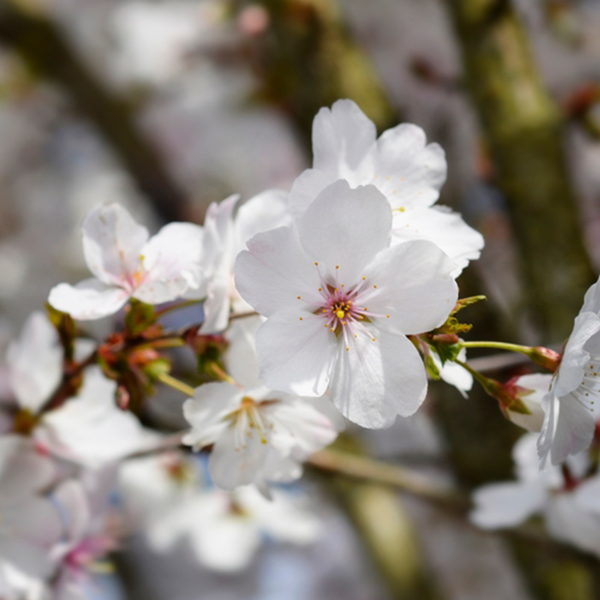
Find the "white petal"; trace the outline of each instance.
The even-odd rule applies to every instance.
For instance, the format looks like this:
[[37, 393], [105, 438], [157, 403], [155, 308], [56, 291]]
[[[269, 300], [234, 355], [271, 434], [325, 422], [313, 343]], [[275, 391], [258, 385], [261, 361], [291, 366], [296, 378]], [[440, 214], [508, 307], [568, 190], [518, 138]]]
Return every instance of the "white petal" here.
[[144, 430], [139, 421], [132, 413], [122, 410], [116, 406], [115, 399], [116, 383], [104, 377], [98, 368], [91, 368], [86, 371], [83, 385], [77, 396], [68, 400], [62, 407], [46, 414], [43, 420], [43, 426], [38, 433], [37, 437], [45, 442], [53, 452], [61, 456], [95, 467], [117, 460], [142, 449], [150, 443], [150, 434]]
[[143, 264], [146, 275], [143, 283], [136, 289], [134, 296], [144, 302], [151, 304], [157, 304], [174, 300], [181, 296], [189, 289], [198, 289], [204, 282], [201, 261], [203, 238], [203, 227], [189, 223], [171, 223], [160, 230], [143, 248]]
[[600, 317], [594, 313], [587, 313], [581, 313], [576, 317], [573, 330], [564, 350], [553, 391], [559, 397], [563, 396], [576, 389], [580, 384], [582, 380], [583, 370], [584, 366], [589, 359], [589, 353], [583, 348], [592, 336], [600, 331]]
[[[289, 208], [291, 213], [295, 219], [299, 219], [308, 207], [326, 187], [335, 182], [339, 178], [331, 176], [325, 172], [317, 169], [307, 169], [295, 180], [289, 195]], [[369, 183], [367, 181], [362, 183]]]
[[478, 488], [473, 495], [473, 500], [476, 508], [470, 514], [470, 520], [478, 526], [485, 529], [492, 529], [516, 526], [543, 508], [548, 499], [548, 493], [544, 486], [534, 482], [526, 484], [522, 483], [511, 482], [490, 485]]
[[586, 511], [593, 513], [599, 517], [600, 517], [600, 477], [596, 475], [582, 482], [580, 486], [573, 492], [577, 506]]
[[530, 374], [519, 377], [514, 384], [532, 392], [520, 398], [529, 410], [531, 414], [523, 414], [510, 411], [508, 415], [511, 421], [517, 425], [529, 431], [540, 431], [542, 427], [544, 418], [544, 414], [541, 403], [544, 396], [548, 393], [552, 379], [552, 375], [548, 374]]
[[259, 379], [259, 366], [255, 346], [255, 339], [258, 329], [265, 319], [258, 316], [234, 320], [225, 335], [229, 345], [224, 355], [224, 360], [227, 371], [235, 381], [247, 389], [263, 385]]
[[289, 310], [276, 313], [261, 326], [257, 333], [256, 344], [261, 369], [260, 377], [269, 388], [311, 397], [324, 395], [330, 380], [338, 346], [335, 335], [331, 333], [321, 317], [301, 310]]
[[7, 354], [8, 373], [11, 387], [21, 407], [36, 413], [58, 385], [62, 377], [63, 350], [59, 343], [58, 333], [44, 314], [40, 312], [34, 312], [28, 319], [24, 326], [18, 341], [13, 341], [9, 346]]
[[54, 505], [48, 500], [37, 497], [32, 497], [22, 500], [16, 505], [2, 507], [2, 528], [0, 536], [6, 535], [29, 543], [39, 548], [49, 548], [60, 540], [62, 532], [62, 524], [59, 513]]
[[130, 213], [116, 203], [98, 205], [92, 210], [85, 219], [82, 226], [84, 252], [87, 264], [91, 272], [101, 281], [109, 285], [118, 285], [131, 279], [135, 273], [139, 271], [141, 267], [142, 248], [148, 239], [148, 232], [146, 228], [136, 223]]
[[[437, 353], [432, 352], [431, 356], [439, 371], [441, 379], [450, 385], [454, 386], [460, 392], [463, 397], [467, 398], [467, 392], [472, 389], [473, 381], [473, 376], [465, 369], [460, 365], [447, 361], [443, 366]], [[462, 349], [458, 356], [461, 361], [466, 361], [466, 350]]]
[[550, 503], [546, 512], [546, 525], [551, 536], [562, 541], [573, 544], [581, 549], [593, 553], [600, 558], [600, 517], [596, 514], [581, 509], [577, 504], [573, 494], [559, 494], [554, 497]]
[[439, 191], [446, 179], [447, 167], [444, 150], [436, 143], [426, 145], [426, 135], [420, 127], [410, 124], [402, 124], [384, 132], [377, 141], [377, 150], [375, 168], [375, 180], [373, 181], [389, 200], [393, 208], [424, 207], [430, 206], [439, 198]]
[[191, 431], [183, 437], [183, 444], [191, 445], [198, 449], [215, 442], [230, 424], [223, 419], [239, 407], [244, 393], [237, 387], [227, 382], [213, 382], [201, 385], [195, 389], [194, 398], [187, 399], [183, 406], [183, 414], [192, 427]]
[[336, 282], [348, 285], [356, 284], [364, 274], [364, 270], [380, 251], [389, 246], [392, 216], [387, 202], [374, 186], [359, 187], [353, 190], [345, 180], [340, 180], [326, 188], [307, 209], [298, 224], [300, 242], [312, 260], [323, 264], [323, 268], [330, 276], [339, 278]]
[[599, 280], [588, 289], [586, 293], [584, 298], [584, 302], [582, 307], [580, 313], [587, 312], [592, 312], [600, 315], [600, 277]]
[[249, 250], [241, 252], [238, 256], [235, 268], [235, 284], [241, 296], [256, 310], [267, 317], [277, 311], [308, 305], [314, 310], [322, 304], [322, 298], [318, 291], [321, 284], [316, 267], [301, 247], [295, 230], [286, 226], [253, 236], [247, 243]]
[[209, 281], [206, 294], [206, 299], [203, 304], [204, 318], [200, 331], [201, 334], [208, 335], [224, 331], [227, 327], [231, 310], [231, 300], [233, 289], [233, 285], [231, 269], [231, 265], [227, 265], [227, 268], [219, 268], [212, 276]]
[[67, 532], [67, 537], [70, 542], [78, 542], [82, 540], [90, 526], [92, 517], [88, 500], [84, 489], [80, 481], [72, 479], [62, 482], [53, 495], [53, 498], [59, 507], [63, 515]]
[[63, 283], [53, 288], [47, 301], [56, 309], [69, 314], [74, 318], [80, 320], [93, 320], [114, 314], [123, 307], [129, 298], [129, 294], [124, 288], [107, 286], [95, 279], [87, 279], [74, 286]]
[[434, 243], [450, 257], [456, 263], [457, 269], [453, 274], [456, 278], [460, 273], [471, 261], [479, 258], [481, 250], [484, 246], [483, 236], [465, 223], [460, 214], [452, 211], [446, 207], [438, 206], [430, 208], [407, 209], [403, 212], [394, 211], [392, 234], [392, 243], [400, 243], [407, 240], [418, 239], [428, 240]]
[[366, 332], [359, 332], [356, 337], [348, 336], [348, 351], [340, 345], [337, 365], [330, 389], [333, 402], [344, 416], [351, 421], [367, 428], [382, 428], [391, 426], [397, 415], [410, 416], [418, 409], [425, 397], [427, 387], [426, 372], [422, 361], [415, 347], [405, 336], [393, 334], [371, 328], [375, 342]]
[[236, 254], [246, 247], [246, 242], [256, 234], [283, 226], [291, 226], [291, 217], [288, 207], [288, 191], [273, 189], [258, 194], [241, 205], [236, 216], [235, 223], [236, 235], [238, 244], [235, 249]]
[[[209, 461], [210, 472], [216, 486], [226, 490], [233, 490], [240, 486], [253, 483], [263, 464], [269, 451], [268, 430], [264, 431], [261, 437], [255, 427], [244, 426], [244, 424], [235, 423], [228, 427], [214, 444]], [[244, 419], [245, 415], [243, 412], [240, 419]]]
[[2, 538], [0, 535], [0, 563], [8, 564], [15, 567], [30, 576], [46, 578], [50, 576], [56, 566], [49, 559], [47, 551], [33, 545], [22, 540], [13, 538]]
[[546, 414], [538, 442], [538, 449], [542, 468], [546, 467], [549, 462], [554, 465], [558, 465], [565, 461], [567, 456], [576, 454], [588, 448], [592, 444], [595, 428], [595, 419], [593, 414], [571, 394], [559, 398], [551, 392], [542, 400], [542, 408]]
[[[338, 433], [334, 424], [328, 417], [317, 409], [317, 402], [310, 403], [303, 398], [275, 403], [266, 407], [262, 410], [274, 425], [272, 433], [272, 444], [284, 451], [298, 450], [302, 455], [308, 456], [330, 444], [336, 439]], [[320, 399], [323, 404], [330, 402], [326, 399]]]
[[395, 246], [380, 254], [375, 262], [369, 267], [366, 277], [370, 284], [368, 293], [361, 295], [361, 300], [370, 312], [391, 316], [375, 320], [379, 326], [394, 331], [406, 334], [417, 334], [425, 332], [443, 324], [455, 305], [458, 295], [458, 289], [452, 275], [456, 265], [436, 246], [428, 241], [412, 241]]
[[348, 178], [354, 186], [365, 182], [360, 180], [352, 183], [353, 176], [359, 175], [366, 166], [362, 164], [368, 157], [374, 146], [376, 134], [376, 129], [373, 123], [352, 100], [339, 100], [333, 104], [332, 109], [322, 108], [313, 121], [312, 136], [314, 160], [313, 167], [325, 172], [334, 179]]

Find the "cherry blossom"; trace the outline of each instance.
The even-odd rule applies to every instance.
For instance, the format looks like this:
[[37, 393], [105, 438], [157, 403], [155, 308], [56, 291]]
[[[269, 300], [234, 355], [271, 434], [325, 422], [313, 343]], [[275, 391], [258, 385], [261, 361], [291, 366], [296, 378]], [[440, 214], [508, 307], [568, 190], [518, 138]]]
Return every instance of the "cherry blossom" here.
[[567, 458], [565, 473], [555, 467], [539, 473], [536, 449], [537, 435], [531, 432], [518, 441], [513, 450], [518, 481], [486, 485], [475, 491], [473, 498], [476, 507], [470, 516], [472, 522], [484, 529], [496, 529], [516, 526], [535, 514], [540, 513], [544, 516], [547, 529], [553, 537], [600, 556], [600, 513], [596, 494], [600, 483], [598, 475], [584, 479], [590, 461], [584, 453]]
[[83, 281], [74, 286], [63, 283], [51, 289], [48, 302], [55, 308], [81, 320], [98, 319], [115, 313], [132, 297], [149, 304], [157, 304], [177, 299], [190, 289], [199, 289], [202, 283], [202, 272], [198, 259], [202, 242], [203, 232], [201, 227], [188, 223], [172, 223], [164, 227], [150, 239], [147, 229], [135, 222], [129, 213], [119, 205], [114, 203], [99, 205], [88, 214], [82, 226], [84, 255], [88, 266], [94, 277]]
[[0, 437], [0, 564], [8, 563], [28, 576], [43, 578], [48, 576], [52, 571], [52, 564], [49, 555], [50, 547], [60, 539], [62, 528], [59, 514], [55, 507], [44, 495], [45, 490], [54, 483], [57, 476], [57, 469], [50, 458], [39, 453], [31, 441], [20, 436], [8, 435]]
[[544, 417], [544, 413], [542, 407], [542, 401], [550, 388], [552, 377], [550, 374], [544, 374], [537, 373], [519, 376], [514, 381], [514, 385], [518, 390], [518, 398], [526, 407], [529, 411], [529, 414], [525, 414], [507, 410], [506, 414], [512, 422], [526, 430], [535, 432], [539, 432], [542, 428]]
[[297, 216], [301, 215], [323, 189], [338, 179], [345, 179], [351, 187], [370, 184], [376, 186], [388, 200], [393, 212], [392, 244], [413, 239], [423, 239], [433, 241], [457, 264], [455, 275], [459, 274], [471, 260], [478, 258], [484, 245], [483, 237], [465, 223], [460, 215], [443, 206], [434, 206], [446, 177], [447, 167], [444, 151], [437, 143], [426, 145], [425, 133], [417, 125], [403, 124], [386, 131], [377, 139], [375, 125], [352, 100], [338, 100], [331, 109], [322, 108], [314, 119], [312, 134], [314, 159], [313, 168], [305, 171], [296, 181], [290, 193], [290, 209]]
[[245, 246], [246, 241], [257, 233], [288, 224], [291, 220], [287, 204], [287, 193], [280, 190], [267, 190], [244, 203], [239, 209], [234, 219], [233, 213], [239, 198], [236, 194], [219, 203], [213, 203], [209, 206], [205, 220], [204, 228], [205, 234], [202, 254], [207, 280], [206, 289], [192, 290], [186, 294], [187, 298], [206, 298], [203, 305], [204, 311], [204, 319], [200, 332], [205, 335], [223, 331], [227, 326], [232, 308], [237, 312], [243, 312], [250, 309], [239, 295], [234, 285], [233, 272], [236, 257]]
[[196, 389], [194, 397], [184, 403], [184, 415], [193, 428], [183, 439], [184, 443], [193, 446], [196, 450], [209, 445], [213, 445], [209, 463], [210, 472], [216, 485], [224, 489], [232, 490], [242, 485], [255, 483], [265, 495], [269, 495], [268, 481], [289, 481], [299, 478], [302, 472], [300, 463], [313, 453], [334, 441], [343, 424], [339, 415], [327, 398], [319, 402], [267, 389], [258, 379], [258, 367], [255, 355], [253, 334], [261, 319], [251, 319], [238, 323], [229, 338], [232, 344], [225, 358], [227, 369], [235, 379], [237, 386], [227, 382], [205, 384]]
[[159, 456], [130, 460], [121, 467], [120, 484], [125, 501], [132, 515], [139, 521], [151, 548], [158, 553], [168, 553], [181, 539], [186, 539], [199, 563], [210, 569], [221, 572], [235, 572], [247, 567], [263, 541], [265, 533], [272, 541], [304, 545], [315, 541], [320, 531], [320, 522], [304, 505], [304, 499], [277, 489], [272, 491], [272, 500], [267, 500], [252, 486], [241, 487], [232, 493], [212, 488], [202, 488], [196, 470], [189, 459]]
[[261, 369], [260, 378], [271, 388], [314, 398], [323, 395], [329, 387], [333, 402], [346, 418], [365, 427], [378, 428], [390, 426], [397, 415], [408, 416], [416, 411], [425, 397], [427, 384], [424, 366], [416, 349], [406, 335], [423, 333], [441, 325], [454, 307], [457, 297], [457, 287], [452, 275], [456, 265], [436, 245], [423, 240], [407, 242], [390, 247], [392, 216], [385, 198], [373, 185], [352, 189], [343, 179], [323, 190], [298, 221], [297, 228], [283, 227], [254, 236], [247, 244], [249, 250], [240, 253], [236, 267], [236, 285], [243, 298], [267, 319], [257, 333], [257, 350]]
[[563, 352], [560, 365], [549, 390], [542, 402], [545, 417], [538, 444], [538, 449], [543, 468], [549, 463], [555, 465], [560, 464], [569, 456], [582, 451], [589, 447], [593, 439], [598, 408], [600, 399], [600, 283], [596, 282], [586, 293], [583, 306], [575, 320], [573, 330]]

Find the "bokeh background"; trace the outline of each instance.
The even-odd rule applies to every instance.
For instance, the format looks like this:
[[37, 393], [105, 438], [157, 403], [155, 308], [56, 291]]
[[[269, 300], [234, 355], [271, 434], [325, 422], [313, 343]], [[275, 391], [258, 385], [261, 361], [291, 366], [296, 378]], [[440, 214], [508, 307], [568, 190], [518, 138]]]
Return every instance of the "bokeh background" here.
[[[172, 219], [202, 222], [207, 205], [237, 191], [246, 199], [268, 187], [288, 188], [310, 161], [310, 126], [316, 111], [340, 98], [352, 98], [383, 130], [402, 121], [415, 122], [446, 150], [450, 172], [440, 202], [456, 209], [486, 237], [484, 255], [460, 278], [462, 296], [485, 293], [490, 300], [467, 309], [478, 338], [560, 346], [600, 265], [600, 3], [596, 0], [207, 0], [1, 0], [0, 5], [0, 343], [4, 346], [32, 311], [42, 306], [52, 285], [86, 277], [78, 228], [85, 213], [99, 201], [119, 201], [153, 230]], [[319, 541], [303, 549], [267, 542], [250, 568], [237, 575], [218, 575], [200, 567], [184, 544], [168, 555], [154, 553], [136, 536], [115, 555], [116, 574], [102, 579], [89, 597], [155, 600], [266, 600], [509, 599], [590, 600], [600, 597], [598, 561], [537, 535], [500, 535], [479, 532], [450, 510], [388, 488], [309, 472], [303, 485], [322, 524]], [[396, 461], [465, 488], [512, 477], [511, 446], [522, 431], [502, 418], [495, 402], [474, 390], [466, 401], [454, 389], [434, 384], [424, 409], [414, 418], [400, 421], [390, 430], [375, 433], [352, 431], [346, 443], [356, 452]], [[522, 372], [523, 366], [503, 357], [472, 353], [481, 368], [503, 379]], [[166, 430], [179, 428], [177, 401], [159, 397], [153, 402], [151, 418]]]

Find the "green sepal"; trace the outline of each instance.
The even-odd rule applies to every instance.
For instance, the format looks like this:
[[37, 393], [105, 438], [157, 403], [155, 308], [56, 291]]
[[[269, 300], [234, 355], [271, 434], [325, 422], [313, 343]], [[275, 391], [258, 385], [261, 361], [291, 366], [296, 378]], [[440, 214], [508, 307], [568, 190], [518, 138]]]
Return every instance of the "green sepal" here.
[[146, 375], [152, 382], [156, 382], [159, 376], [163, 374], [169, 374], [171, 367], [171, 362], [167, 358], [161, 357], [144, 366], [143, 370]]
[[152, 305], [146, 304], [138, 300], [132, 298], [130, 301], [129, 308], [125, 318], [125, 324], [128, 331], [132, 336], [137, 336], [142, 334], [145, 330], [156, 322], [157, 318], [155, 309]]
[[425, 366], [428, 373], [432, 379], [436, 380], [440, 380], [440, 372], [431, 355], [425, 355]]
[[59, 338], [64, 351], [65, 361], [72, 361], [74, 356], [74, 342], [78, 332], [77, 326], [72, 317], [68, 314], [57, 310], [48, 303], [45, 306], [48, 318], [59, 334]]
[[461, 350], [461, 344], [439, 344], [434, 347], [438, 354], [443, 366], [447, 361], [452, 362], [456, 360]]

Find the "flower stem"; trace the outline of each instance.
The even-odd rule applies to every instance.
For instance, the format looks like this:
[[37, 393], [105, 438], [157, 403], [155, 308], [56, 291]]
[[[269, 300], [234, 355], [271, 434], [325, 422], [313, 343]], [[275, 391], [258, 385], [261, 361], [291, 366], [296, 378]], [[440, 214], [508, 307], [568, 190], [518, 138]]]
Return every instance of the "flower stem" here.
[[522, 353], [527, 355], [531, 355], [533, 351], [533, 347], [509, 343], [488, 341], [480, 341], [470, 342], [460, 342], [461, 348], [490, 348]]
[[188, 300], [177, 304], [171, 305], [160, 310], [155, 313], [156, 317], [161, 317], [164, 315], [174, 311], [198, 304], [202, 303], [202, 300]]
[[502, 342], [482, 341], [476, 341], [474, 342], [460, 342], [460, 348], [489, 348], [505, 350], [512, 352], [520, 353], [525, 355], [531, 360], [537, 364], [553, 372], [557, 370], [562, 357], [561, 354], [543, 346], [526, 346], [515, 344]]
[[163, 383], [191, 397], [195, 396], [194, 395], [195, 389], [165, 373], [160, 373], [162, 374], [157, 375], [157, 379]]
[[235, 385], [235, 380], [220, 367], [216, 362], [212, 362], [209, 367], [210, 373], [214, 375], [219, 379]]
[[234, 314], [229, 317], [230, 321], [259, 315], [259, 313], [255, 311], [250, 311], [252, 312], [247, 312]]

